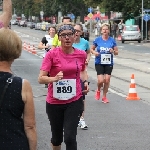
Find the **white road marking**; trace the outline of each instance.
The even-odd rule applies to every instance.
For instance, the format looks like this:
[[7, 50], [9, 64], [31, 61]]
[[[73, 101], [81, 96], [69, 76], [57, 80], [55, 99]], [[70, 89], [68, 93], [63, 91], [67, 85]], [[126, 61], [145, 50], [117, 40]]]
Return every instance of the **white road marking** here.
[[113, 93], [122, 97], [127, 97], [127, 96], [121, 93], [119, 93], [116, 91], [110, 88], [109, 87], [109, 91], [112, 93]]
[[116, 46], [119, 48], [124, 48], [124, 46]]
[[134, 45], [134, 43], [129, 43], [130, 45]]

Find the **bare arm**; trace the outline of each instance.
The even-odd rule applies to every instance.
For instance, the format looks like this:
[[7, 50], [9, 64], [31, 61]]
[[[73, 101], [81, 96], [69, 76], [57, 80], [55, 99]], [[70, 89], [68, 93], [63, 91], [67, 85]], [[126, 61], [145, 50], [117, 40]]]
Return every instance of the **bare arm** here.
[[24, 127], [26, 135], [28, 139], [30, 150], [36, 150], [37, 146], [37, 135], [36, 130], [35, 113], [34, 104], [33, 100], [33, 96], [32, 89], [29, 82], [26, 80], [24, 80], [22, 88], [22, 97], [25, 104], [23, 116], [24, 123]]
[[80, 72], [80, 77], [83, 82], [86, 80], [88, 80], [88, 78], [86, 70]]
[[44, 49], [49, 47], [44, 45], [46, 44], [43, 44], [41, 41], [38, 46], [38, 49]]
[[91, 53], [94, 54], [95, 50], [96, 47], [93, 45], [91, 47]]
[[5, 28], [6, 27], [7, 28], [9, 26], [11, 18], [12, 18], [12, 1], [10, 0], [3, 0], [3, 12], [1, 16], [0, 14], [0, 21], [3, 22]]
[[57, 80], [57, 78], [55, 77], [50, 77], [46, 76], [49, 74], [47, 73], [49, 72], [45, 71], [40, 70], [40, 73], [38, 78], [38, 82], [41, 84], [49, 84], [50, 83], [58, 81]]
[[86, 51], [87, 55], [87, 62], [89, 62], [90, 61], [91, 53], [90, 49]]
[[114, 55], [118, 55], [118, 47], [116, 47], [118, 46], [114, 47]]
[[92, 45], [91, 48], [91, 53], [95, 55], [95, 56], [99, 56], [97, 55], [101, 54], [95, 51], [96, 46]]
[[85, 90], [81, 91], [85, 94], [87, 94], [89, 92], [89, 88], [87, 80], [88, 80], [88, 77], [86, 69], [85, 70], [80, 72], [80, 78], [82, 81], [82, 82], [86, 81], [84, 84]]

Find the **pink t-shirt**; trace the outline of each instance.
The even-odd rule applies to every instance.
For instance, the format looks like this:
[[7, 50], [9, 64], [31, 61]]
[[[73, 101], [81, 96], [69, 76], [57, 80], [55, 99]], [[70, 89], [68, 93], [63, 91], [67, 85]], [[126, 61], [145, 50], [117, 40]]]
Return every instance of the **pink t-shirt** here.
[[0, 28], [4, 27], [3, 21], [2, 23], [0, 20]]
[[50, 83], [48, 88], [48, 92], [47, 96], [46, 101], [51, 104], [63, 104], [70, 103], [70, 102], [78, 100], [82, 95], [82, 92], [80, 78], [80, 72], [84, 70], [85, 70], [85, 65], [86, 57], [87, 57], [85, 52], [77, 49], [74, 49], [74, 52], [71, 54], [66, 54], [63, 52], [61, 47], [58, 47], [48, 52], [43, 60], [42, 65], [40, 69], [41, 70], [49, 72], [51, 77], [55, 77], [60, 71], [63, 71], [63, 79], [76, 79], [76, 96], [68, 100], [59, 100], [53, 97], [53, 83]]

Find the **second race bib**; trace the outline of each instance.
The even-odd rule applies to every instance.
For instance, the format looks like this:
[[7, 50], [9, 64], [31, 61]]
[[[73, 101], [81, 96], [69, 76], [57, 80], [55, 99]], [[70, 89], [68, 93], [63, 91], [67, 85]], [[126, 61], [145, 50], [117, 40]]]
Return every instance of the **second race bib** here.
[[111, 54], [101, 54], [101, 64], [111, 64]]

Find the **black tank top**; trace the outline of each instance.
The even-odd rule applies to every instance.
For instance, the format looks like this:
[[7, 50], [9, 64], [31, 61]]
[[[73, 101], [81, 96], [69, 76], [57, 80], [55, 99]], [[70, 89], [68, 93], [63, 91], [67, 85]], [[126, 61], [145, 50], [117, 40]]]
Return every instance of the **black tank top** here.
[[[24, 124], [22, 116], [23, 115], [24, 107], [24, 103], [22, 100], [22, 94], [21, 96], [22, 88], [22, 79], [19, 77], [14, 77], [13, 81], [8, 87], [3, 99], [2, 107], [0, 109], [0, 150], [29, 150], [29, 145], [28, 140], [25, 133], [24, 128]], [[6, 80], [11, 77], [11, 74], [7, 72], [0, 72], [0, 95], [1, 95], [3, 90], [6, 83]]]

